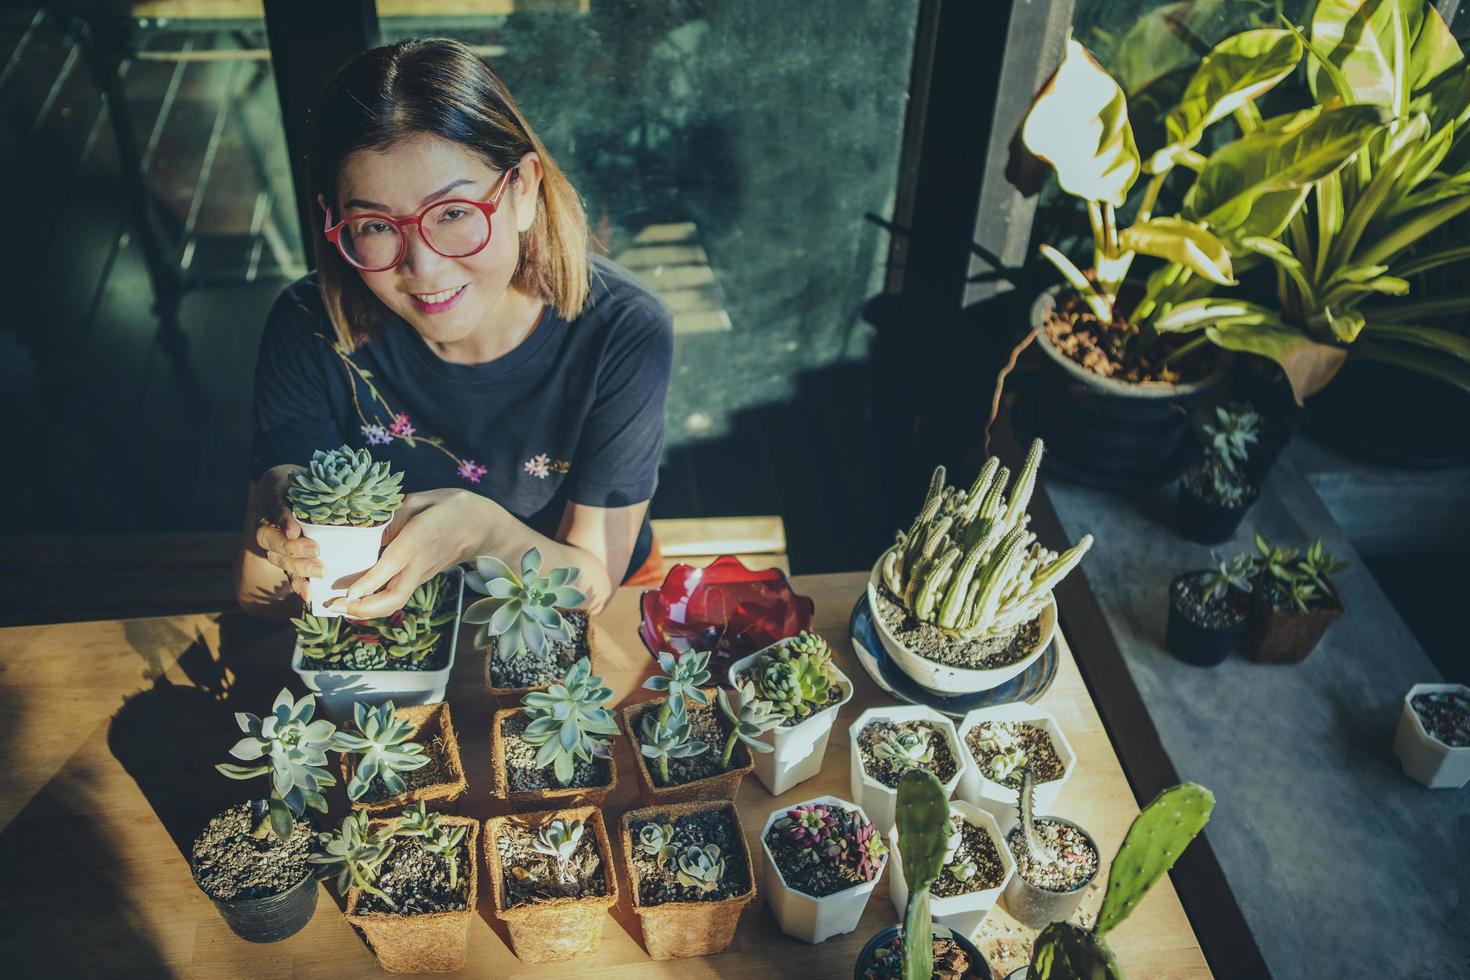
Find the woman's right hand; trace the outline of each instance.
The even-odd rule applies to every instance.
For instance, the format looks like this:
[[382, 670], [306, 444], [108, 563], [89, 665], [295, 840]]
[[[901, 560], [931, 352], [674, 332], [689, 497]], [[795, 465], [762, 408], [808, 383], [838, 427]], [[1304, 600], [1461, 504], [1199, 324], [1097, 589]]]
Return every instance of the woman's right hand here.
[[286, 573], [291, 591], [306, 601], [307, 595], [307, 578], [323, 574], [323, 568], [318, 560], [319, 550], [317, 543], [303, 536], [303, 526], [294, 516], [287, 501], [286, 492], [290, 484], [291, 473], [303, 467], [282, 464], [267, 471], [261, 476], [256, 543], [270, 562]]

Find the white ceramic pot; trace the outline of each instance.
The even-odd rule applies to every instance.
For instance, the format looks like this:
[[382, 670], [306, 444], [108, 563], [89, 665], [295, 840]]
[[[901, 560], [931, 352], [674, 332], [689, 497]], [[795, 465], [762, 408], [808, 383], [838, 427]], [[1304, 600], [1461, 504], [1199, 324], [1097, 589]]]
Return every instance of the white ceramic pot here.
[[926, 658], [911, 650], [901, 642], [879, 613], [877, 590], [881, 582], [881, 566], [888, 552], [884, 552], [871, 570], [867, 588], [872, 621], [887, 654], [898, 668], [927, 690], [942, 695], [969, 694], [998, 687], [1024, 672], [1040, 657], [1052, 640], [1056, 628], [1057, 612], [1055, 600], [1050, 596], [1039, 617], [1040, 632], [1034, 647], [1014, 663], [994, 669], [969, 669], [950, 666]]
[[[943, 898], [931, 895], [931, 913], [935, 921], [968, 938], [973, 936], [995, 905], [1014, 873], [1014, 860], [993, 816], [988, 812], [963, 801], [951, 801], [951, 813], [960, 815], [968, 823], [978, 827], [990, 837], [1002, 862], [1004, 872], [1001, 882], [996, 886], [971, 893]], [[898, 835], [896, 825], [889, 833], [892, 872], [889, 879], [889, 895], [899, 918], [903, 919], [909, 894], [898, 846]]]
[[464, 571], [458, 567], [449, 573], [455, 596], [455, 620], [440, 628], [446, 632], [449, 645], [448, 660], [443, 668], [433, 671], [393, 670], [389, 669], [361, 671], [335, 670], [309, 670], [302, 667], [303, 652], [299, 640], [293, 650], [291, 666], [309, 689], [317, 693], [318, 701], [333, 719], [344, 720], [352, 717], [354, 702], [376, 706], [391, 699], [397, 707], [443, 702], [449, 677], [455, 664], [463, 607]]
[[956, 794], [958, 798], [984, 809], [993, 815], [1002, 831], [1006, 831], [1018, 821], [1018, 791], [988, 778], [981, 770], [971, 751], [968, 741], [969, 733], [982, 722], [1016, 722], [1025, 723], [1045, 731], [1063, 766], [1063, 773], [1059, 778], [1035, 785], [1037, 813], [1050, 813], [1057, 795], [1076, 767], [1076, 756], [1052, 713], [1041, 707], [1024, 703], [1013, 703], [973, 710], [964, 717], [957, 730], [964, 762], [964, 769]]
[[[792, 937], [813, 944], [822, 942], [831, 937], [854, 931], [888, 861], [885, 855], [877, 873], [871, 881], [824, 897], [815, 897], [788, 886], [765, 839], [775, 822], [786, 814], [791, 807], [783, 807], [772, 812], [765, 823], [760, 836], [764, 860], [764, 888], [766, 897], [782, 931]], [[867, 817], [861, 808], [850, 802], [831, 796], [821, 796], [792, 806], [806, 806], [819, 804], [853, 810]]]
[[342, 615], [325, 607], [327, 601], [345, 595], [348, 587], [377, 562], [387, 523], [369, 527], [315, 525], [302, 522], [303, 535], [317, 543], [319, 550], [318, 560], [323, 566], [323, 576], [308, 579], [308, 595], [312, 616], [331, 617]]
[[1415, 696], [1428, 693], [1468, 693], [1470, 689], [1462, 684], [1415, 684], [1404, 697], [1401, 715], [1393, 748], [1406, 775], [1426, 787], [1434, 789], [1460, 789], [1470, 782], [1470, 747], [1452, 747], [1431, 736], [1410, 703]]
[[886, 833], [894, 826], [896, 798], [896, 791], [866, 773], [858, 743], [858, 734], [872, 720], [908, 721], [919, 719], [933, 723], [943, 733], [956, 762], [956, 772], [943, 786], [947, 797], [953, 794], [963, 774], [964, 759], [953, 721], [927, 706], [915, 705], [874, 707], [863, 712], [850, 726], [850, 789], [854, 800], [864, 809], [880, 833]]
[[[811, 715], [794, 726], [776, 728], [762, 734], [759, 740], [774, 747], [770, 753], [752, 752], [755, 774], [772, 795], [780, 795], [796, 785], [814, 776], [820, 771], [831, 730], [841, 707], [851, 699], [854, 689], [849, 678], [834, 666], [843, 695], [840, 701]], [[775, 644], [731, 664], [727, 673], [728, 686], [736, 690], [736, 701], [739, 697], [736, 677], [758, 658], [780, 644]]]

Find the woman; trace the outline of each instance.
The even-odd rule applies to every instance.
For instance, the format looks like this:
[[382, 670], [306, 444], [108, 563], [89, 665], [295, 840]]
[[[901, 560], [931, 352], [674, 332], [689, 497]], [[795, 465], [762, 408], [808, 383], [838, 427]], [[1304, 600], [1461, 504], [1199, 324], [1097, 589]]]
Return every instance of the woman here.
[[618, 266], [588, 251], [588, 228], [580, 201], [496, 75], [464, 45], [448, 40], [410, 40], [359, 55], [329, 84], [313, 122], [311, 163], [325, 230], [315, 243], [318, 272], [286, 288], [269, 316], [256, 365], [254, 423], [245, 543], [235, 563], [236, 594], [247, 611], [278, 615], [296, 612], [318, 554], [284, 501], [291, 474], [320, 449], [363, 446], [404, 474], [405, 501], [388, 528], [379, 562], [354, 584], [337, 608], [352, 618], [379, 617], [401, 608], [419, 583], [481, 553], [515, 562], [529, 547], [539, 547], [547, 566], [577, 565], [590, 610], [601, 609], [618, 585], [658, 559], [646, 515], [656, 479], [672, 353], [671, 316], [658, 299]]

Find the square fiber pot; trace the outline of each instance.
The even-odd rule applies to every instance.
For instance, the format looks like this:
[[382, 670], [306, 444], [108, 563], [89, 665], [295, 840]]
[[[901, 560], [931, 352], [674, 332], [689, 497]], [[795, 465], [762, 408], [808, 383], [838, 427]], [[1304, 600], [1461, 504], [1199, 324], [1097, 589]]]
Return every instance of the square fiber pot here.
[[1304, 613], [1293, 610], [1284, 612], [1274, 609], [1259, 587], [1252, 591], [1252, 616], [1241, 650], [1252, 661], [1264, 663], [1297, 663], [1303, 661], [1317, 645], [1328, 628], [1345, 614], [1347, 610], [1335, 585], [1328, 581], [1334, 606], [1311, 609]]
[[[374, 803], [352, 802], [352, 807], [374, 813], [406, 807], [421, 801], [427, 802], [452, 800], [463, 794], [468, 787], [461, 760], [457, 738], [453, 727], [448, 702], [442, 702], [437, 704], [396, 708], [396, 715], [412, 722], [414, 726], [414, 742], [423, 734], [425, 742], [430, 742], [436, 733], [440, 735], [445, 745], [446, 762], [452, 777], [451, 781], [414, 788], [405, 793]], [[344, 785], [351, 780], [357, 764], [356, 757], [344, 753], [341, 757], [341, 771]]]
[[[491, 670], [492, 652], [491, 647], [484, 647], [482, 674], [485, 690], [496, 698], [500, 707], [516, 706], [527, 693], [547, 690], [549, 684], [517, 688], [506, 688], [493, 686]], [[597, 668], [600, 652], [604, 640], [601, 628], [588, 618], [586, 638], [587, 655], [594, 675], [598, 673]]]
[[[727, 771], [687, 783], [666, 787], [656, 785], [646, 757], [640, 752], [637, 731], [638, 722], [646, 712], [659, 709], [668, 699], [660, 698], [625, 706], [617, 714], [631, 747], [637, 773], [639, 791], [646, 807], [703, 800], [734, 800], [744, 777], [753, 770], [754, 764], [749, 748], [738, 740], [731, 757], [731, 768]], [[710, 699], [710, 704], [715, 706], [716, 688], [701, 688]], [[709, 747], [708, 752], [723, 753], [723, 745]]]
[[[621, 821], [620, 844], [628, 876], [632, 907], [641, 920], [646, 950], [651, 959], [663, 960], [681, 957], [700, 957], [722, 952], [732, 941], [741, 911], [756, 896], [755, 875], [748, 845], [734, 805], [729, 800], [642, 808], [625, 813]], [[672, 821], [683, 815], [724, 810], [734, 822], [746, 862], [749, 887], [745, 892], [719, 902], [671, 902], [650, 907], [641, 905], [633, 855], [634, 845], [630, 828], [633, 822], [662, 816]]]
[[618, 778], [615, 751], [608, 760], [609, 782], [601, 787], [554, 787], [543, 790], [512, 792], [509, 788], [505, 757], [505, 745], [500, 730], [503, 720], [524, 712], [522, 708], [498, 709], [492, 719], [491, 740], [493, 796], [506, 800], [519, 809], [534, 807], [541, 809], [586, 806], [600, 807], [617, 786]]
[[[361, 931], [383, 970], [392, 973], [451, 972], [463, 968], [467, 958], [468, 928], [477, 908], [479, 822], [473, 819], [446, 815], [441, 818], [444, 825], [469, 827], [466, 842], [469, 866], [460, 870], [468, 881], [467, 906], [464, 911], [407, 916], [391, 914], [360, 915], [356, 912], [363, 894], [357, 886], [349, 889], [345, 916], [348, 922]], [[396, 825], [396, 820], [373, 821], [373, 826]]]
[[[618, 903], [619, 892], [611, 845], [601, 811], [593, 806], [494, 817], [486, 821], [484, 847], [489, 884], [495, 916], [506, 923], [515, 955], [525, 963], [551, 962], [593, 955], [600, 946], [603, 926], [609, 910]], [[548, 899], [507, 909], [503, 886], [504, 874], [498, 851], [499, 834], [506, 826], [539, 827], [555, 817], [581, 820], [594, 833], [603, 866], [608, 893], [604, 896]]]

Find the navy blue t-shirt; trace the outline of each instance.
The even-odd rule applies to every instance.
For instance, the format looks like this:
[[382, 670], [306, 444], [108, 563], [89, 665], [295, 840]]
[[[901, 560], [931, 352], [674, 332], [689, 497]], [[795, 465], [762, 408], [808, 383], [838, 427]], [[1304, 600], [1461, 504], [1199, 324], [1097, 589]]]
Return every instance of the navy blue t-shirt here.
[[[348, 354], [339, 350], [314, 274], [286, 287], [269, 314], [257, 359], [250, 475], [253, 480], [275, 465], [307, 463], [315, 450], [347, 446], [364, 448], [403, 472], [406, 493], [457, 486], [479, 491], [548, 537], [557, 530], [566, 502], [615, 508], [650, 499], [656, 487], [673, 347], [671, 314], [657, 296], [609, 259], [593, 256], [588, 308], [570, 324], [548, 304], [531, 334], [516, 349], [489, 363], [467, 365], [443, 361], [405, 320], [390, 315], [379, 335]], [[651, 533], [646, 515], [627, 573], [636, 573], [650, 552]]]

